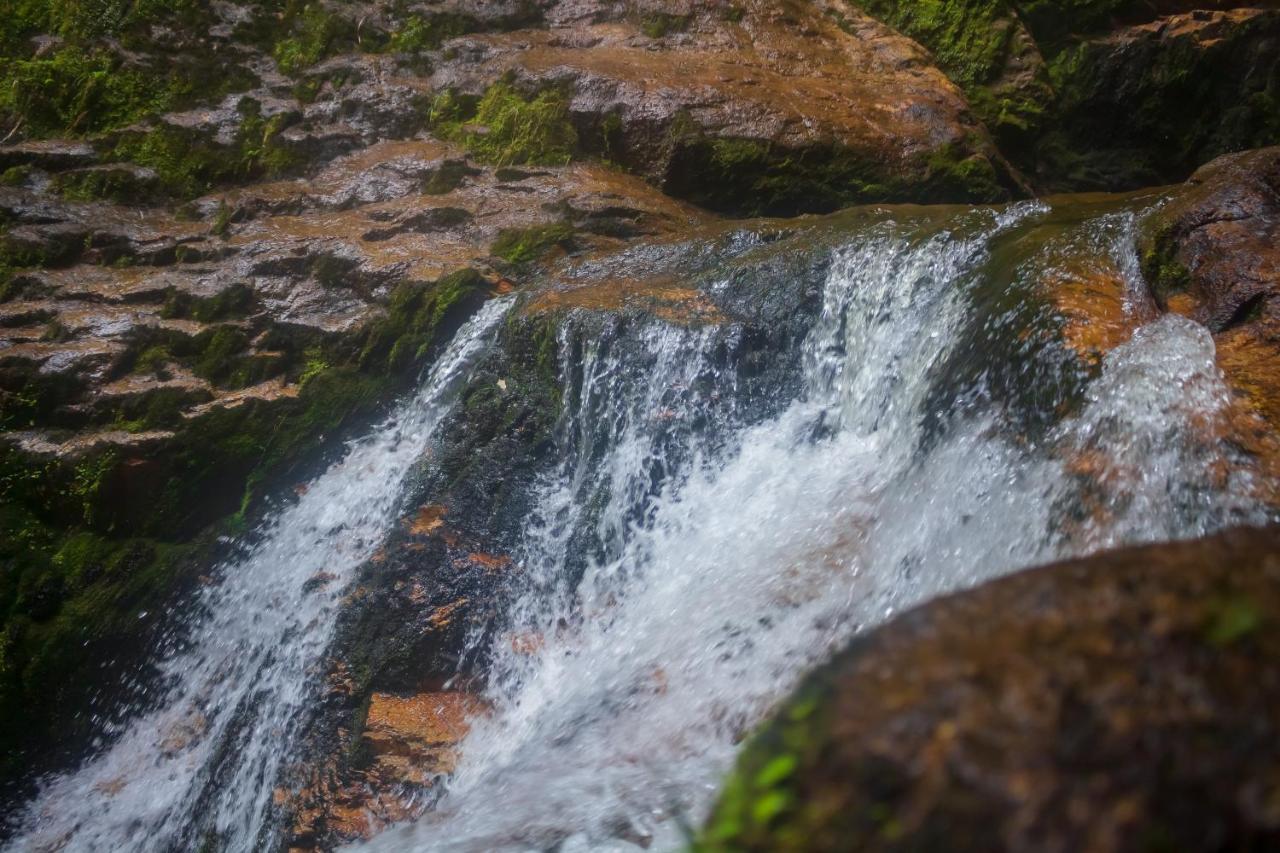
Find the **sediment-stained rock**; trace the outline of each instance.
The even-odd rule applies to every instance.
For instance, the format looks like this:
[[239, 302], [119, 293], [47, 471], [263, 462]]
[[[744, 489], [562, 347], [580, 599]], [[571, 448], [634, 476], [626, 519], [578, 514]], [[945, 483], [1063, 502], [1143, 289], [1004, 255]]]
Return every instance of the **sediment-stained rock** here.
[[1279, 832], [1275, 808], [1279, 678], [1269, 663], [1280, 650], [1280, 533], [1273, 529], [1233, 531], [1202, 541], [1128, 549], [1022, 573], [921, 607], [860, 639], [810, 677], [747, 748], [697, 846], [701, 850], [1131, 850], [1155, 844], [1175, 849], [1269, 846]]
[[1207, 326], [1214, 334], [1219, 364], [1235, 392], [1231, 421], [1235, 441], [1262, 464], [1268, 475], [1263, 481], [1273, 483], [1280, 468], [1280, 332], [1280, 149], [1271, 148], [1221, 158], [1202, 168], [1145, 222], [1140, 243], [1144, 272], [1157, 302], [1163, 309], [1187, 316]]

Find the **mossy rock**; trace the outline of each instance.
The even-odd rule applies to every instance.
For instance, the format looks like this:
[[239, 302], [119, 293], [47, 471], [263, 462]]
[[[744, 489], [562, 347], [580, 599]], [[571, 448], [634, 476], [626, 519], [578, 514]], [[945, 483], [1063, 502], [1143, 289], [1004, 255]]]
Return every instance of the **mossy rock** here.
[[1194, 542], [1129, 549], [1029, 571], [930, 603], [857, 640], [807, 679], [773, 720], [747, 745], [694, 849], [703, 851], [994, 850], [1094, 849], [1104, 839], [1109, 850], [1266, 849], [1277, 840], [1270, 804], [1280, 755], [1280, 675], [1272, 663], [1280, 652], [1280, 527], [1238, 531]]
[[828, 213], [852, 205], [882, 201], [913, 202], [965, 201], [983, 203], [1007, 200], [1012, 196], [1006, 180], [985, 157], [973, 153], [967, 145], [949, 145], [915, 158], [909, 166], [893, 166], [868, 159], [865, 152], [839, 147], [791, 151], [754, 139], [717, 138], [694, 132], [674, 142], [676, 150], [662, 186], [665, 192], [719, 212], [755, 215], [788, 216], [806, 212]]
[[481, 162], [503, 167], [521, 165], [563, 165], [571, 161], [578, 153], [578, 135], [569, 115], [567, 92], [555, 87], [545, 87], [534, 93], [523, 92], [511, 79], [502, 79], [490, 85], [478, 100], [447, 91], [436, 97], [430, 111], [430, 126], [439, 137], [461, 143]]

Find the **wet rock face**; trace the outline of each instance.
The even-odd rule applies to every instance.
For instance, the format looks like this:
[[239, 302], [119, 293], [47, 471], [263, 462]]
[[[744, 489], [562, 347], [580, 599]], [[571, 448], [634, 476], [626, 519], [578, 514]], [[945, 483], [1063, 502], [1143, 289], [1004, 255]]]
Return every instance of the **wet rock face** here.
[[1144, 268], [1163, 307], [1192, 317], [1217, 332], [1263, 320], [1271, 314], [1280, 295], [1280, 147], [1221, 158], [1197, 171], [1183, 190], [1147, 224], [1143, 242]]
[[1280, 827], [1276, 810], [1280, 680], [1270, 663], [1280, 648], [1280, 531], [1238, 530], [1202, 541], [1125, 550], [1031, 571], [925, 605], [859, 640], [808, 679], [770, 725], [748, 746], [697, 847], [706, 850], [1008, 850], [1261, 849], [1276, 843]]
[[[697, 232], [620, 254], [573, 259], [554, 277], [517, 299], [492, 348], [481, 360], [410, 487], [404, 515], [377, 555], [362, 568], [343, 614], [331, 662], [331, 683], [341, 684], [317, 705], [289, 799], [281, 804], [299, 847], [327, 849], [378, 829], [376, 820], [358, 832], [345, 817], [358, 790], [371, 814], [380, 814], [408, 790], [414, 815], [428, 807], [448, 762], [426, 762], [416, 776], [397, 775], [398, 756], [417, 747], [364, 748], [384, 743], [374, 711], [380, 694], [428, 698], [443, 689], [479, 692], [494, 644], [532, 653], [542, 638], [514, 632], [504, 620], [508, 604], [531, 580], [519, 558], [522, 534], [539, 511], [537, 483], [580, 449], [582, 424], [568, 421], [587, 384], [584, 350], [593, 346], [620, 371], [643, 379], [655, 355], [650, 336], [666, 328], [711, 335], [720, 354], [714, 368], [737, 374], [735, 399], [699, 397], [697, 388], [670, 392], [695, 394], [707, 419], [763, 419], [794, 396], [799, 341], [816, 311], [829, 248], [822, 235], [783, 232], [766, 224], [746, 229], [714, 223]], [[705, 426], [680, 420], [656, 402], [649, 416], [664, 426], [672, 450], [662, 458], [676, 468], [680, 433]], [[581, 571], [594, 555], [585, 544], [575, 548], [571, 571]], [[316, 772], [327, 774], [328, 789], [348, 794], [315, 796]]]
[[558, 5], [547, 13], [551, 29], [466, 37], [451, 44], [456, 57], [440, 60], [432, 84], [479, 96], [504, 75], [514, 75], [526, 89], [563, 88], [580, 147], [644, 174], [671, 194], [722, 210], [755, 213], [826, 211], [860, 201], [962, 199], [982, 202], [1008, 197], [1013, 183], [999, 172], [999, 159], [982, 129], [967, 116], [963, 98], [917, 46], [843, 3], [751, 2], [676, 7], [661, 3], [590, 3]]
[[[1054, 135], [1043, 144], [1047, 170], [1043, 180], [1055, 188], [1100, 189], [1153, 184], [1183, 178], [1198, 166], [1222, 154], [1275, 143], [1280, 137], [1280, 104], [1273, 84], [1280, 72], [1280, 9], [1235, 8], [1175, 14], [1115, 31], [1060, 53], [1050, 65], [1050, 75], [1058, 91]], [[1064, 143], [1079, 153], [1069, 157], [1053, 149]]]
[[[1159, 307], [1200, 321], [1214, 333], [1218, 361], [1233, 390], [1232, 427], [1237, 445], [1262, 462], [1270, 477], [1280, 470], [1280, 445], [1274, 435], [1280, 426], [1280, 149], [1272, 148], [1223, 157], [1202, 168], [1144, 223], [1140, 244], [1144, 273]], [[1270, 495], [1273, 504], [1280, 496]]]

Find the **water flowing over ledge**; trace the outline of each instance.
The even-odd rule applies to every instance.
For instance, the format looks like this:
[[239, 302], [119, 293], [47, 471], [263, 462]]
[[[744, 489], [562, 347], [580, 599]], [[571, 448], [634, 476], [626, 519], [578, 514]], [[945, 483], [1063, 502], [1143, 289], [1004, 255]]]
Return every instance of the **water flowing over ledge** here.
[[291, 750], [305, 706], [315, 692], [315, 666], [332, 639], [336, 613], [353, 572], [378, 546], [397, 512], [404, 475], [425, 449], [436, 425], [446, 414], [471, 365], [510, 306], [509, 300], [492, 301], [459, 332], [416, 394], [366, 438], [354, 443], [344, 458], [312, 482], [298, 501], [267, 522], [246, 557], [219, 567], [201, 595], [190, 639], [161, 666], [171, 688], [156, 710], [133, 719], [117, 741], [77, 772], [49, 780], [22, 818], [22, 832], [8, 849], [105, 850], [162, 850], [196, 848], [204, 831], [215, 830], [232, 849], [255, 850], [267, 841], [273, 781]]
[[[991, 310], [993, 254], [1017, 245], [1050, 209], [1028, 203], [1000, 212], [969, 212], [933, 233], [890, 221], [868, 228], [837, 252], [826, 281], [820, 318], [803, 344], [803, 393], [777, 416], [753, 424], [732, 406], [733, 390], [708, 356], [709, 331], [654, 322], [640, 333], [653, 364], [641, 373], [588, 345], [577, 367], [565, 352], [564, 461], [544, 482], [520, 560], [530, 582], [509, 617], [516, 634], [543, 638], [532, 654], [504, 639], [494, 644], [488, 700], [493, 707], [462, 744], [462, 762], [433, 814], [361, 847], [370, 850], [609, 850], [679, 848], [702, 817], [742, 737], [810, 666], [851, 635], [925, 599], [1023, 567], [1116, 545], [1199, 535], [1229, 523], [1262, 519], [1243, 470], [1218, 479], [1214, 468], [1235, 462], [1213, 432], [1229, 399], [1206, 330], [1173, 316], [1151, 322], [1108, 355], [1070, 418], [1054, 419], [1064, 392], [1024, 387], [1044, 379], [1043, 364], [1014, 364], [1020, 391], [1048, 410], [1047, 426], [1027, 432], [1011, 428], [1017, 403], [994, 405], [988, 363], [994, 345], [1018, 345], [1017, 306]], [[1024, 257], [1023, 267], [1049, 266], [1059, 254], [1097, 252], [1141, 290], [1133, 254], [1133, 212], [1091, 216]], [[1100, 497], [1076, 474], [1082, 459], [1106, 458]], [[568, 567], [584, 540], [600, 555], [580, 575]], [[980, 378], [968, 389], [948, 381], [969, 370]]]
[[[461, 746], [461, 762], [431, 812], [368, 843], [367, 850], [406, 850], [673, 849], [703, 816], [740, 740], [808, 668], [851, 635], [923, 600], [1018, 568], [1125, 543], [1187, 537], [1262, 518], [1247, 471], [1223, 444], [1219, 424], [1228, 400], [1207, 331], [1176, 316], [1148, 322], [1091, 370], [1039, 333], [1062, 318], [1031, 297], [1046, 271], [1097, 260], [1139, 292], [1131, 203], [1060, 211], [1029, 202], [1002, 209], [878, 212], [838, 228], [814, 320], [795, 357], [798, 391], [784, 399], [750, 400], [723, 358], [723, 328], [649, 316], [625, 330], [627, 348], [606, 336], [576, 338], [567, 322], [558, 328], [561, 409], [554, 456], [539, 477], [515, 555], [520, 588], [498, 631], [476, 632], [470, 650], [487, 664], [486, 705]], [[158, 850], [195, 846], [211, 831], [231, 851], [278, 845], [271, 794], [299, 738], [354, 570], [378, 548], [399, 515], [406, 474], [423, 453], [511, 305], [493, 301], [463, 329], [414, 398], [267, 524], [247, 557], [221, 567], [201, 598], [189, 641], [163, 664], [171, 691], [79, 771], [49, 780], [24, 816], [13, 849]], [[712, 298], [734, 296], [727, 276], [705, 286]], [[763, 242], [747, 233], [734, 250], [744, 253]], [[512, 634], [539, 638], [533, 646], [510, 643]]]

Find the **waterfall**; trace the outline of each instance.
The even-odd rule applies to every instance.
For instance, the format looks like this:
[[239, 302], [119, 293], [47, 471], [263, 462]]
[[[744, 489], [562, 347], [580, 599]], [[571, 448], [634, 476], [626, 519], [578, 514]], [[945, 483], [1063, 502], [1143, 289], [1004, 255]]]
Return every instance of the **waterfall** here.
[[[479, 716], [461, 747], [461, 762], [434, 812], [366, 844], [373, 851], [605, 850], [678, 849], [705, 813], [741, 739], [805, 671], [854, 634], [918, 602], [1022, 567], [1126, 543], [1201, 535], [1229, 523], [1261, 520], [1247, 475], [1213, 433], [1229, 400], [1207, 331], [1179, 317], [1156, 319], [1108, 354], [1076, 398], [1039, 378], [1053, 371], [1051, 350], [1026, 350], [1014, 319], [1026, 313], [1023, 291], [990, 292], [996, 252], [1007, 253], [1051, 211], [1031, 202], [1001, 211], [969, 211], [933, 234], [889, 219], [851, 237], [830, 263], [820, 315], [803, 345], [803, 392], [757, 423], [734, 405], [733, 377], [708, 358], [712, 331], [651, 321], [636, 334], [651, 359], [639, 370], [594, 340], [574, 351], [562, 340], [564, 403], [558, 465], [544, 478], [519, 556], [527, 587], [509, 615], [511, 632], [539, 637], [537, 644], [492, 640], [488, 715]], [[1121, 211], [1073, 225], [1044, 250], [1024, 250], [1011, 278], [1020, 282], [1050, 263], [1053, 252], [1095, 252], [1125, 274], [1138, 293], [1132, 212]], [[1052, 420], [1045, 429], [1025, 428], [984, 363], [984, 345], [1001, 341], [1027, 361], [1014, 367]], [[1110, 474], [1085, 481], [1072, 472], [1086, 454], [1103, 454]], [[951, 388], [955, 375], [977, 376], [967, 387]], [[584, 542], [593, 557], [578, 569]], [[1214, 479], [1215, 465], [1236, 471]], [[1106, 492], [1091, 504], [1089, 488]]]
[[134, 717], [120, 736], [77, 771], [45, 781], [36, 799], [20, 817], [10, 850], [131, 851], [198, 849], [209, 832], [217, 834], [219, 849], [246, 851], [268, 847], [270, 805], [274, 782], [293, 745], [305, 705], [316, 695], [320, 659], [331, 643], [337, 610], [355, 569], [372, 554], [397, 516], [404, 477], [419, 457], [511, 303], [506, 299], [489, 302], [457, 335], [416, 394], [367, 437], [352, 444], [342, 459], [313, 481], [298, 500], [266, 521], [247, 554], [219, 567], [201, 593], [188, 642], [160, 664], [169, 690], [157, 708]]
[[[762, 401], [725, 344], [740, 329], [641, 314], [605, 334], [581, 334], [570, 313], [558, 324], [561, 416], [515, 549], [517, 595], [499, 625], [477, 629], [466, 659], [487, 662], [485, 706], [460, 747], [460, 764], [428, 814], [366, 842], [373, 851], [675, 850], [705, 814], [741, 740], [806, 671], [854, 635], [921, 601], [1030, 565], [1123, 544], [1202, 535], [1228, 524], [1263, 521], [1248, 469], [1220, 437], [1229, 398], [1207, 330], [1175, 315], [1148, 322], [1091, 367], [1067, 351], [1053, 330], [1060, 317], [1036, 287], [1066, 261], [1095, 263], [1126, 280], [1135, 306], [1143, 289], [1133, 246], [1138, 211], [1114, 203], [1063, 214], [1034, 201], [1001, 209], [866, 212], [819, 226], [834, 243], [807, 336], [776, 358], [796, 374], [781, 397]], [[278, 847], [271, 795], [297, 747], [349, 583], [400, 516], [405, 482], [510, 308], [505, 300], [491, 302], [460, 332], [415, 396], [265, 524], [244, 554], [217, 568], [192, 609], [184, 643], [162, 661], [164, 693], [78, 770], [48, 779], [14, 825], [12, 850], [194, 850], [211, 837], [217, 850], [244, 851]], [[707, 299], [730, 304], [743, 295], [739, 266], [696, 282]], [[727, 250], [738, 264], [762, 243], [744, 232]]]

